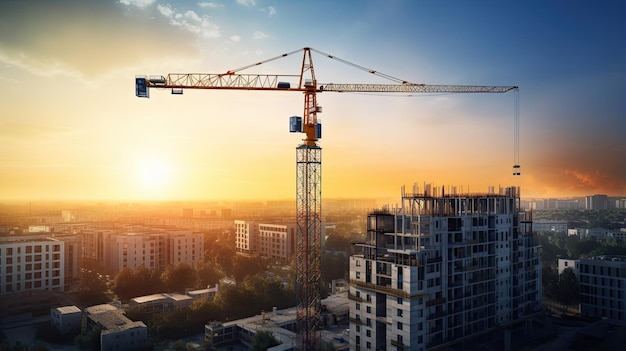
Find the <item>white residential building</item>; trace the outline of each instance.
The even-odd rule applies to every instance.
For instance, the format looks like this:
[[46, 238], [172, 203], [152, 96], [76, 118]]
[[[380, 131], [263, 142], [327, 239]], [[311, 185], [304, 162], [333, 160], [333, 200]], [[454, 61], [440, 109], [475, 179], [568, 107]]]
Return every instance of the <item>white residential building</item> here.
[[41, 236], [23, 236], [19, 237], [0, 237], [0, 294], [5, 294], [36, 290], [63, 291], [65, 287], [64, 283], [65, 269], [64, 262], [65, 246], [64, 242]]
[[254, 221], [235, 220], [235, 240], [236, 252], [247, 254], [255, 254], [258, 250], [258, 226]]
[[295, 250], [295, 233], [296, 229], [295, 222], [275, 221], [277, 222], [265, 221], [261, 222], [253, 221], [235, 220], [235, 237], [236, 251], [240, 253], [251, 255], [256, 255], [281, 261], [287, 262], [294, 256]]
[[360, 245], [362, 253], [350, 257], [350, 350], [391, 350], [400, 349], [421, 351], [444, 347], [480, 336], [484, 337], [502, 332], [501, 327], [524, 323], [526, 319], [541, 310], [541, 282], [540, 249], [530, 232], [530, 224], [520, 212], [519, 188], [500, 189], [499, 194], [445, 194], [437, 188], [426, 186], [423, 193], [408, 194], [403, 191], [401, 208], [375, 211], [368, 216], [366, 242]]
[[279, 260], [287, 263], [295, 253], [295, 223], [279, 224], [275, 224], [259, 223], [258, 228], [259, 237], [258, 242], [258, 253], [263, 257]]
[[558, 259], [557, 268], [559, 276], [566, 268], [572, 268], [577, 278], [579, 277], [579, 260], [571, 259]]

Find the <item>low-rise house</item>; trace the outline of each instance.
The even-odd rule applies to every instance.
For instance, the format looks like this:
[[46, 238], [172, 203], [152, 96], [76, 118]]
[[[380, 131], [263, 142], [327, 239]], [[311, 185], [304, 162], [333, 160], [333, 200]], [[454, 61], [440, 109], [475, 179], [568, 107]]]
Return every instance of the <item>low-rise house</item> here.
[[81, 310], [77, 307], [72, 305], [73, 306], [66, 306], [54, 308], [51, 308], [50, 313], [50, 321], [52, 325], [62, 334], [77, 333], [81, 331], [82, 314]]
[[84, 314], [86, 331], [88, 332], [96, 328], [100, 327], [100, 333], [101, 351], [126, 350], [132, 351], [142, 349], [148, 346], [147, 329], [146, 325], [140, 321], [132, 321], [125, 316], [123, 311], [112, 305], [106, 304], [89, 307], [86, 309]]
[[129, 308], [134, 309], [138, 309], [146, 313], [152, 314], [155, 313], [164, 313], [172, 311], [178, 308], [182, 308], [189, 307], [194, 299], [190, 296], [174, 293], [159, 293], [155, 294], [137, 297], [130, 300], [129, 304]]

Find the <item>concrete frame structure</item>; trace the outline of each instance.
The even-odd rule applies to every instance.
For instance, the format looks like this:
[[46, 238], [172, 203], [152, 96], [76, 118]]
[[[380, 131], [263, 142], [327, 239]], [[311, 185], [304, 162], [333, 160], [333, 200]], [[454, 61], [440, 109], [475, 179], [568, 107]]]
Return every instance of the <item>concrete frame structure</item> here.
[[611, 318], [626, 321], [626, 256], [608, 256], [608, 255], [579, 260], [580, 309], [581, 316], [592, 318]]
[[519, 188], [500, 189], [499, 194], [454, 194], [444, 194], [444, 190], [426, 185], [422, 194], [414, 188], [414, 194], [402, 193], [402, 206], [392, 211], [385, 209], [372, 212], [368, 217], [366, 242], [360, 245], [362, 253], [350, 257], [350, 350], [390, 350], [399, 349], [420, 351], [444, 348], [453, 344], [499, 332], [501, 328], [521, 323], [541, 310], [541, 271], [540, 248], [533, 239], [530, 221], [526, 221], [520, 209]]

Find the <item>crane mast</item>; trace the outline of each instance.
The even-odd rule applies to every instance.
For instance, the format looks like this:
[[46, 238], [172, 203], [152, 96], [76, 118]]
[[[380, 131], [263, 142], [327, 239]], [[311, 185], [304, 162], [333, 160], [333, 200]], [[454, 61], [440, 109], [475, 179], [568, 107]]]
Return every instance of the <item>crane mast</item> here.
[[[296, 273], [297, 321], [298, 328], [296, 349], [300, 351], [316, 351], [321, 349], [321, 328], [320, 272], [322, 220], [322, 148], [317, 144], [321, 136], [321, 127], [316, 114], [323, 112], [317, 101], [317, 94], [325, 92], [382, 93], [504, 93], [515, 90], [514, 141], [514, 158], [513, 175], [520, 175], [519, 156], [519, 119], [518, 86], [432, 85], [410, 83], [354, 64], [311, 48], [304, 48], [300, 74], [243, 74], [237, 72], [299, 52], [298, 50], [220, 74], [192, 73], [171, 73], [166, 76], [136, 76], [136, 97], [149, 97], [149, 88], [158, 88], [171, 89], [172, 94], [182, 94], [184, 89], [200, 89], [286, 91], [301, 92], [304, 96], [304, 108], [302, 117], [294, 116], [290, 118], [290, 131], [304, 133], [305, 137], [300, 145], [296, 147]], [[395, 82], [394, 84], [348, 84], [320, 83], [316, 80], [312, 59], [312, 51]], [[292, 87], [291, 81], [298, 81]]]

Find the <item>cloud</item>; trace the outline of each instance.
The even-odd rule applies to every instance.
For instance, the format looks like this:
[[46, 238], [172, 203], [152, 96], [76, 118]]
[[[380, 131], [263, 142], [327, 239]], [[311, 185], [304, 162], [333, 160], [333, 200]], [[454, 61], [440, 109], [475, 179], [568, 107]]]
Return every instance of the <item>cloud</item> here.
[[273, 16], [277, 13], [276, 9], [272, 6], [269, 6], [268, 9], [268, 17], [272, 17]]
[[153, 3], [154, 3], [155, 0], [121, 0], [119, 1], [121, 4], [128, 5], [133, 5], [138, 7], [143, 8]]
[[204, 8], [208, 7], [209, 8], [213, 8], [222, 7], [223, 5], [218, 3], [210, 2], [199, 2], [198, 5], [199, 7]]
[[268, 37], [267, 34], [264, 33], [259, 31], [257, 31], [253, 33], [253, 38], [258, 40], [267, 38]]
[[237, 0], [237, 3], [241, 5], [249, 7], [253, 7], [256, 6], [256, 0]]
[[229, 38], [234, 42], [239, 42], [241, 38], [239, 35], [234, 35]]
[[[64, 75], [95, 78], [125, 67], [132, 67], [149, 60], [158, 55], [163, 60], [196, 57], [195, 38], [187, 33], [170, 29], [165, 19], [137, 16], [131, 8], [112, 2], [98, 1], [62, 0], [58, 2], [43, 1], [21, 2], [0, 2], [0, 61], [14, 67], [18, 67], [37, 75], [48, 76]], [[164, 46], [168, 47], [167, 51], [162, 50]]]
[[158, 5], [157, 8], [158, 10], [163, 16], [171, 18], [174, 14], [174, 12], [169, 4], [165, 4], [167, 5]]
[[166, 5], [158, 5], [157, 8], [162, 15], [169, 19], [171, 25], [175, 26], [203, 38], [214, 38], [222, 36], [219, 26], [211, 21], [207, 15], [200, 16], [196, 12], [189, 10], [183, 13], [177, 12], [168, 4]]

